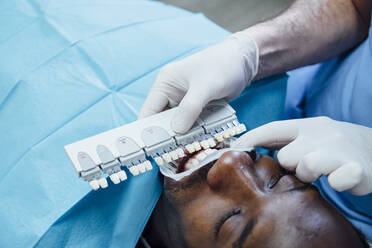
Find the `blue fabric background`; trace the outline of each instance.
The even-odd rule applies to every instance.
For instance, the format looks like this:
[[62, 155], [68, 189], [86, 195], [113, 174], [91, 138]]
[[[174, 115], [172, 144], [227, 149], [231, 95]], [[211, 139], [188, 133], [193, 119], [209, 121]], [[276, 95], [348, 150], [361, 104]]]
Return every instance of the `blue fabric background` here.
[[[0, 247], [7, 247], [134, 247], [145, 224], [161, 192], [161, 187], [157, 178], [158, 169], [135, 178], [130, 176], [127, 181], [96, 192], [91, 192], [88, 184], [77, 178], [75, 172], [63, 150], [64, 145], [130, 122], [135, 120], [143, 101], [161, 66], [169, 62], [183, 57], [224, 39], [229, 33], [214, 24], [199, 14], [193, 14], [180, 9], [152, 1], [136, 0], [72, 0], [56, 1], [36, 0], [24, 1], [0, 1], [0, 102], [0, 155], [2, 159], [0, 170]], [[233, 103], [240, 118], [244, 118], [249, 128], [280, 117], [284, 97], [286, 78], [282, 77], [270, 84], [266, 81], [256, 85]], [[268, 92], [272, 88], [272, 94], [266, 102], [259, 96], [258, 91]], [[244, 107], [246, 102], [254, 102], [249, 108]]]

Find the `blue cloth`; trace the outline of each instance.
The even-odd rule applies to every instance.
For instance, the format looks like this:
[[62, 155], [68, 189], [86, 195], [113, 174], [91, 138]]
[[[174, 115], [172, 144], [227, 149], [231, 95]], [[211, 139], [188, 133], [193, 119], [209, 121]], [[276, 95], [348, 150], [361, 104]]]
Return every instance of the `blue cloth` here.
[[[87, 183], [78, 178], [63, 149], [64, 145], [130, 122], [134, 121], [160, 67], [169, 62], [185, 56], [224, 39], [229, 33], [212, 23], [203, 16], [152, 1], [136, 0], [66, 0], [62, 1], [32, 0], [28, 1], [0, 1], [0, 23], [5, 24], [0, 26], [0, 155], [2, 159], [0, 169], [0, 247], [23, 247], [134, 247], [161, 193], [161, 186], [158, 180], [157, 169], [136, 177], [129, 176], [128, 180], [118, 185], [109, 184], [108, 189], [92, 192]], [[284, 103], [286, 77], [280, 77], [272, 84], [264, 81], [243, 94], [249, 99], [240, 98], [232, 104], [239, 109], [238, 116], [246, 120], [250, 128], [265, 122], [279, 117]], [[266, 102], [256, 94], [272, 89], [272, 97]], [[259, 104], [244, 108], [242, 104], [253, 99]], [[252, 117], [259, 118], [260, 123], [256, 123]]]
[[[368, 39], [355, 49], [338, 57], [322, 63], [293, 71], [289, 73], [285, 117], [290, 118], [312, 117], [319, 116], [328, 116], [336, 120], [345, 121], [362, 125], [372, 128], [372, 50], [372, 24]], [[322, 177], [317, 184], [323, 196], [331, 202], [336, 207], [358, 228], [372, 241], [372, 194], [364, 196], [354, 196], [346, 192], [339, 193], [332, 190], [328, 184], [326, 177]]]

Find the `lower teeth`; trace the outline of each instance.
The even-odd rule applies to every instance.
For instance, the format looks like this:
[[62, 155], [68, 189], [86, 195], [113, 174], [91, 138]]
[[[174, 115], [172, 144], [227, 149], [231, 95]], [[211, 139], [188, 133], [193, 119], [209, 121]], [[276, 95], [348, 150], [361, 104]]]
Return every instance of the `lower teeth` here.
[[202, 160], [212, 153], [213, 153], [218, 150], [214, 149], [205, 149], [207, 150], [203, 150], [189, 158], [185, 164], [184, 168], [185, 170], [185, 171], [193, 168], [199, 165]]

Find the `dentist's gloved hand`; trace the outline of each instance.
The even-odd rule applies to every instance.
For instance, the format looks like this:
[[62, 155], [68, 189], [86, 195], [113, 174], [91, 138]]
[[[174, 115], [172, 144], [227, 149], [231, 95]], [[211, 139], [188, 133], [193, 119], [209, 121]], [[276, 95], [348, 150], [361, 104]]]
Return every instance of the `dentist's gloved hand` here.
[[224, 41], [179, 61], [171, 63], [161, 69], [155, 82], [140, 112], [139, 119], [162, 111], [168, 107], [173, 107], [179, 104], [179, 108], [173, 119], [171, 125], [174, 131], [178, 133], [185, 133], [193, 124], [200, 114], [204, 106], [210, 101], [224, 98], [228, 100], [232, 99], [238, 96], [257, 74], [259, 52], [256, 44], [248, 35], [243, 32], [239, 32], [234, 34]]
[[328, 175], [328, 181], [331, 187], [338, 191], [349, 190], [352, 194], [362, 195], [367, 194], [372, 192], [372, 129], [363, 126], [337, 121], [324, 117], [312, 118], [273, 122], [262, 126], [250, 131], [238, 139], [234, 144], [235, 147], [259, 146], [274, 149], [281, 149], [278, 153], [278, 159], [281, 165], [289, 170], [295, 171], [298, 178], [305, 182], [312, 182], [322, 175]]

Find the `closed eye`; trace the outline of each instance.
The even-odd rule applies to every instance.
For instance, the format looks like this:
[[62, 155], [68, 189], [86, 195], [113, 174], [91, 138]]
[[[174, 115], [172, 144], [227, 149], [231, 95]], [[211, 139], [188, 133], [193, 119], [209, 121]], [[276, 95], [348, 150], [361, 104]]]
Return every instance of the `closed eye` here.
[[221, 229], [221, 228], [226, 221], [232, 217], [241, 213], [241, 209], [239, 208], [235, 208], [228, 211], [228, 212], [221, 216], [221, 217], [218, 221], [215, 226], [215, 231], [214, 233], [215, 235], [216, 240], [218, 236]]

